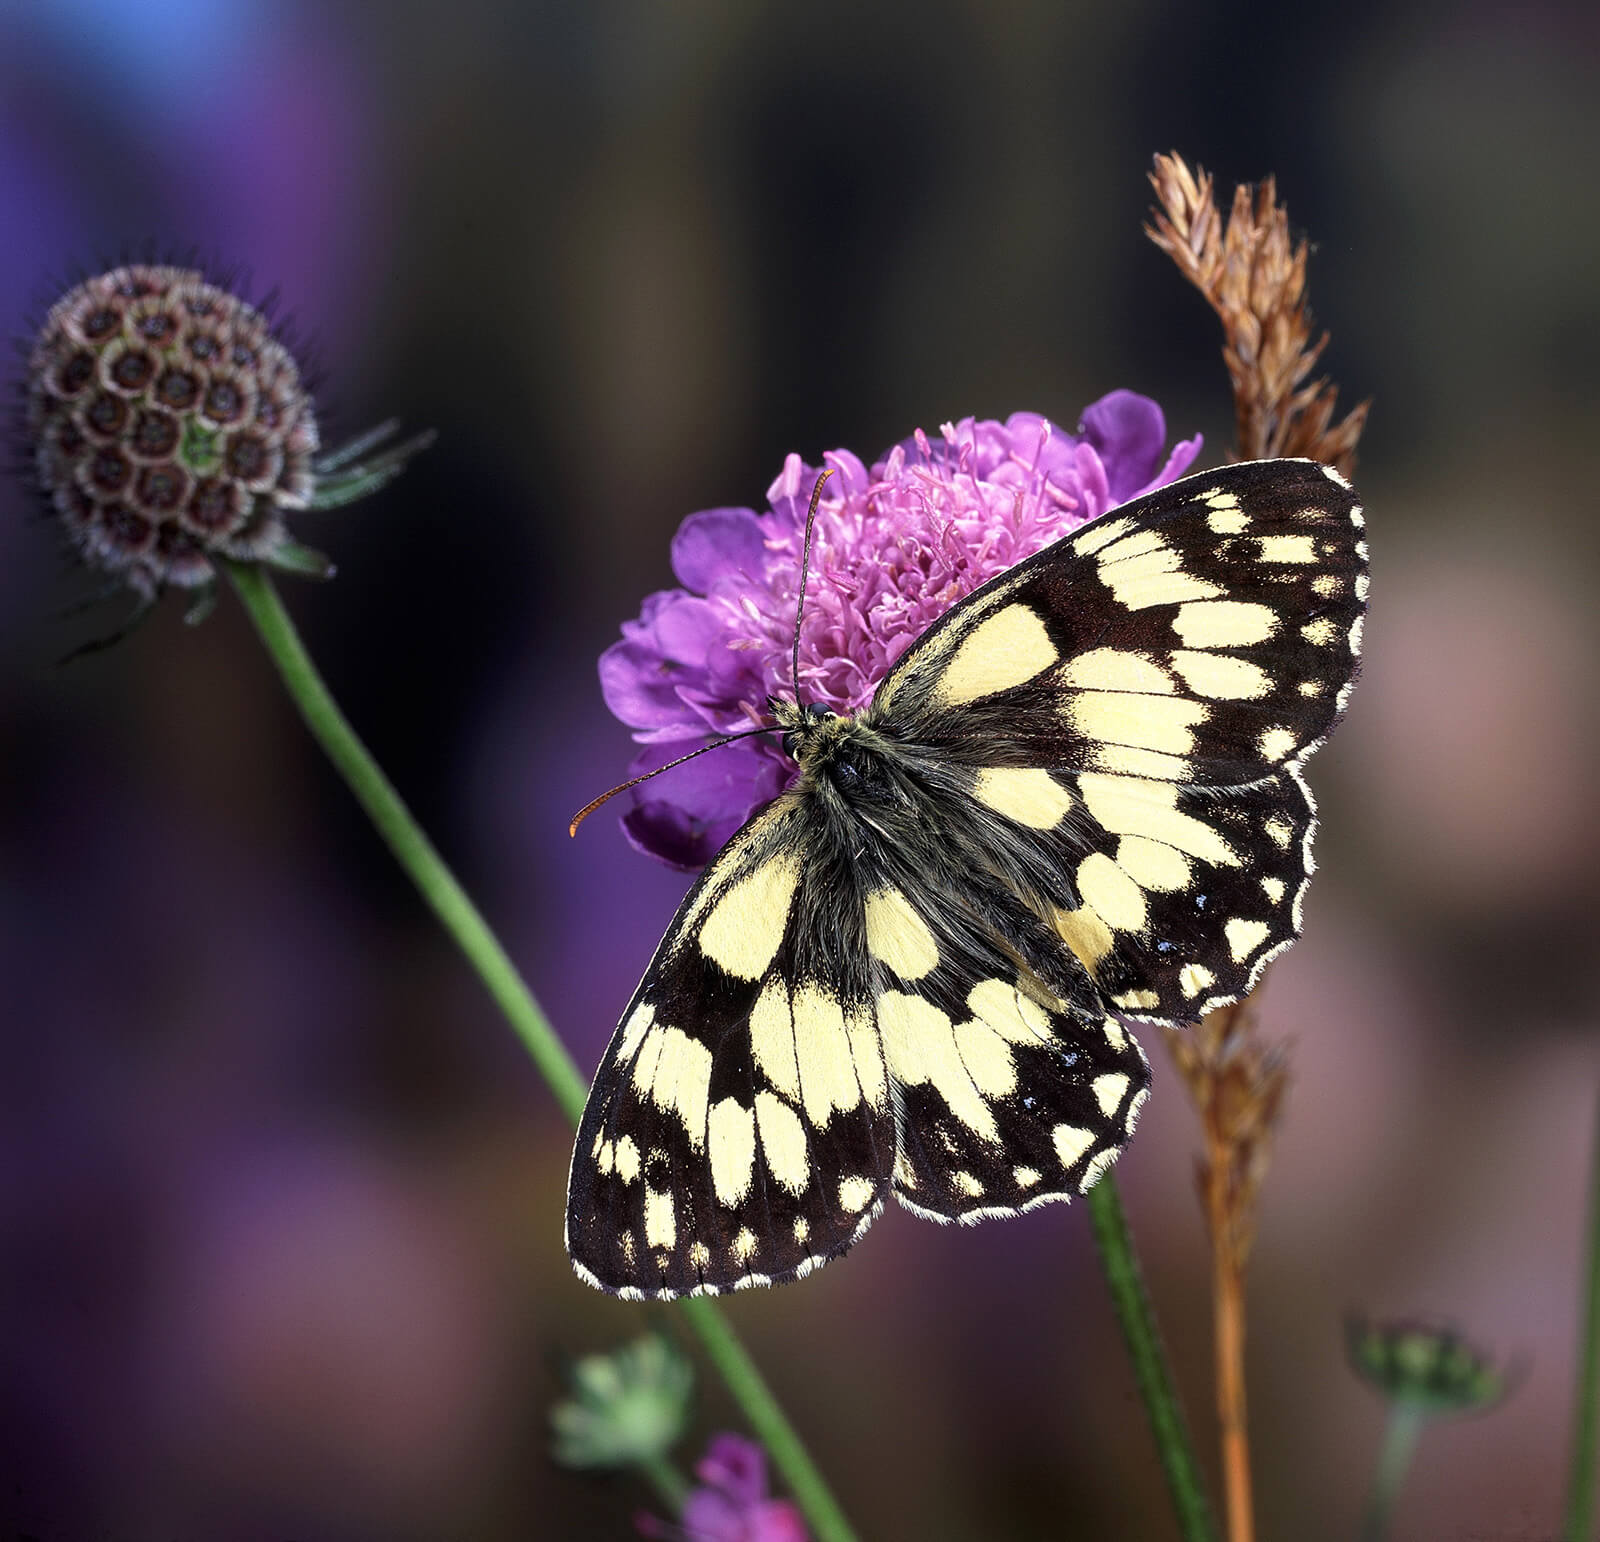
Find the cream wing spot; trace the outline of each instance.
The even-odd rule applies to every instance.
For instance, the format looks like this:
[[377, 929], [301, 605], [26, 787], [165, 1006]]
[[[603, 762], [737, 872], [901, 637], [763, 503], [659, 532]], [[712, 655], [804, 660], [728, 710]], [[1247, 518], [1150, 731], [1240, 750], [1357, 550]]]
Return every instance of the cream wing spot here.
[[1274, 904], [1281, 903], [1286, 892], [1286, 885], [1282, 879], [1270, 876], [1261, 878], [1261, 886], [1269, 901]]
[[862, 1094], [873, 1107], [881, 1109], [886, 1103], [888, 1092], [887, 1079], [882, 1047], [875, 1021], [868, 1013], [856, 1011], [847, 1015], [846, 1027], [858, 1085]]
[[888, 990], [879, 998], [879, 1019], [889, 1066], [894, 1075], [906, 1085], [931, 1084], [957, 1119], [989, 1143], [999, 1143], [999, 1132], [992, 1110], [977, 1089], [957, 1046], [952, 1022], [944, 1012], [922, 998]]
[[630, 1184], [638, 1178], [642, 1165], [641, 1155], [635, 1142], [630, 1135], [624, 1134], [615, 1142], [615, 1169], [618, 1176], [625, 1185]]
[[1135, 932], [1143, 930], [1149, 918], [1144, 891], [1107, 854], [1096, 852], [1084, 859], [1077, 869], [1076, 882], [1082, 900], [1109, 926], [1118, 931]]
[[1040, 1181], [1042, 1174], [1035, 1168], [1024, 1166], [1018, 1166], [1013, 1169], [1013, 1178], [1019, 1188], [1025, 1189], [1035, 1185]]
[[773, 978], [764, 989], [751, 1013], [749, 1029], [752, 1053], [757, 1067], [772, 1085], [793, 1102], [800, 1101], [800, 1085], [794, 1029], [787, 986], [781, 978]]
[[1194, 777], [1192, 763], [1183, 757], [1125, 745], [1100, 743], [1090, 747], [1091, 761], [1094, 769], [1117, 775], [1186, 783]]
[[1098, 563], [1101, 568], [1108, 564], [1169, 549], [1158, 531], [1146, 528], [1128, 535], [1103, 548], [1099, 554]]
[[874, 1184], [864, 1177], [852, 1176], [841, 1180], [838, 1185], [838, 1201], [842, 1208], [853, 1214], [861, 1212], [872, 1199], [874, 1192]]
[[808, 1218], [800, 1216], [795, 1219], [793, 1227], [793, 1234], [796, 1242], [801, 1245], [805, 1245], [809, 1241], [810, 1229]]
[[1052, 1132], [1052, 1142], [1063, 1167], [1070, 1170], [1095, 1143], [1095, 1136], [1090, 1130], [1065, 1124], [1055, 1126]]
[[650, 1097], [658, 1063], [665, 1041], [663, 1029], [653, 1028], [644, 1034], [632, 1068], [631, 1077], [632, 1085], [641, 1098]]
[[1250, 526], [1250, 517], [1236, 507], [1219, 509], [1208, 516], [1207, 524], [1214, 533], [1225, 535], [1235, 535], [1243, 533]]
[[1154, 1008], [1160, 1005], [1159, 992], [1147, 989], [1136, 989], [1113, 997], [1114, 1004], [1127, 1010], [1134, 1011]]
[[1304, 625], [1300, 630], [1303, 638], [1315, 646], [1325, 646], [1333, 642], [1338, 637], [1338, 631], [1333, 621], [1326, 617], [1319, 617]]
[[698, 1270], [703, 1270], [711, 1263], [711, 1254], [709, 1248], [702, 1242], [697, 1241], [690, 1246], [688, 1253], [688, 1260], [691, 1266]]
[[833, 993], [810, 981], [793, 994], [794, 1035], [803, 1103], [808, 1119], [818, 1129], [825, 1127], [834, 1109], [849, 1110], [861, 1101], [841, 1003]]
[[1217, 647], [1242, 647], [1265, 641], [1275, 633], [1279, 624], [1278, 614], [1270, 607], [1255, 601], [1234, 601], [1219, 599], [1180, 604], [1172, 622], [1173, 628], [1186, 647], [1201, 649]]
[[1258, 748], [1263, 757], [1275, 763], [1281, 761], [1293, 751], [1297, 742], [1294, 734], [1286, 728], [1274, 727], [1262, 733], [1257, 742]]
[[657, 1106], [665, 1111], [675, 1111], [683, 1123], [691, 1144], [697, 1152], [702, 1147], [706, 1123], [712, 1056], [708, 1047], [672, 1026], [655, 1030], [662, 1035], [663, 1043], [652, 1087], [652, 1097]]
[[1079, 789], [1091, 813], [1110, 834], [1137, 835], [1158, 841], [1213, 865], [1237, 867], [1240, 859], [1219, 832], [1198, 818], [1177, 810], [1177, 786], [1161, 781], [1086, 772], [1078, 777]]
[[1119, 840], [1115, 855], [1116, 864], [1144, 889], [1155, 892], [1173, 892], [1184, 889], [1192, 881], [1193, 869], [1189, 859], [1174, 847], [1144, 836], [1124, 835]]
[[1191, 963], [1185, 965], [1179, 973], [1179, 985], [1185, 997], [1192, 1000], [1215, 983], [1215, 976], [1209, 969], [1202, 965]]
[[[973, 795], [987, 807], [1029, 828], [1048, 830], [1054, 828], [1073, 806], [1073, 798], [1046, 770], [1039, 768], [982, 768], [976, 774]], [[872, 926], [869, 900], [868, 943], [871, 951]], [[928, 969], [938, 962], [936, 951]], [[918, 978], [900, 971], [904, 979]]]
[[938, 948], [933, 935], [901, 890], [889, 886], [869, 893], [865, 903], [865, 927], [868, 952], [891, 969], [904, 980], [914, 981], [931, 972], [939, 962]]
[[675, 1208], [671, 1192], [654, 1190], [647, 1186], [645, 1190], [644, 1212], [646, 1243], [647, 1247], [671, 1250], [676, 1244]]
[[742, 1267], [754, 1256], [758, 1248], [758, 1239], [749, 1228], [745, 1226], [735, 1237], [730, 1245], [729, 1252], [735, 1264]]
[[1258, 665], [1246, 659], [1201, 651], [1177, 650], [1172, 655], [1173, 666], [1191, 690], [1205, 697], [1222, 700], [1253, 700], [1269, 695], [1272, 685], [1271, 676]]
[[757, 1092], [755, 1103], [756, 1120], [762, 1151], [769, 1170], [776, 1181], [795, 1194], [803, 1193], [810, 1181], [810, 1165], [805, 1134], [799, 1118], [793, 1109], [769, 1092]]
[[1081, 691], [1068, 695], [1064, 708], [1071, 726], [1087, 738], [1182, 756], [1195, 748], [1194, 727], [1208, 719], [1210, 710], [1202, 703], [1177, 696], [1165, 697], [1117, 692]]
[[1287, 849], [1293, 836], [1293, 828], [1287, 821], [1274, 816], [1265, 822], [1264, 829], [1269, 838], [1280, 849]]
[[1063, 685], [1082, 689], [1171, 695], [1175, 689], [1172, 680], [1160, 666], [1148, 657], [1137, 652], [1112, 648], [1096, 648], [1075, 656], [1062, 667], [1058, 675]]
[[1218, 599], [1224, 592], [1221, 588], [1183, 569], [1183, 553], [1160, 543], [1153, 549], [1120, 561], [1107, 560], [1126, 543], [1119, 543], [1102, 554], [1097, 576], [1124, 608], [1136, 611], [1154, 606]]
[[741, 1204], [749, 1192], [754, 1178], [755, 1132], [754, 1112], [730, 1097], [719, 1101], [710, 1112], [708, 1128], [708, 1147], [714, 1190], [720, 1203], [730, 1208]]
[[712, 906], [698, 935], [701, 952], [735, 977], [753, 982], [763, 976], [783, 941], [793, 897], [800, 873], [799, 854], [786, 852], [770, 859], [727, 888]]
[[641, 1002], [629, 1016], [624, 1025], [618, 1049], [618, 1060], [624, 1062], [632, 1060], [645, 1034], [653, 1024], [655, 1016], [655, 1006]]
[[990, 979], [978, 983], [968, 993], [967, 1004], [970, 1011], [1004, 1039], [1014, 1043], [1033, 1044], [1052, 1039], [1049, 1020], [1044, 1011], [1009, 982], [998, 979]]
[[1318, 560], [1314, 538], [1309, 535], [1272, 535], [1259, 538], [1259, 558], [1263, 563], [1313, 564]]
[[1004, 1096], [1014, 1091], [1018, 1083], [1014, 1058], [1005, 1038], [985, 1020], [980, 1017], [956, 1025], [954, 1032], [957, 1047], [968, 1073], [979, 1092], [989, 1097]]
[[1241, 963], [1257, 950], [1267, 939], [1270, 934], [1270, 927], [1264, 922], [1235, 917], [1230, 919], [1224, 927], [1224, 937], [1228, 944], [1232, 959], [1237, 963]]
[[1093, 523], [1073, 541], [1073, 551], [1080, 556], [1090, 556], [1125, 535], [1135, 527], [1133, 521], [1125, 517], [1115, 518], [1103, 518]]
[[1103, 1113], [1109, 1118], [1116, 1113], [1129, 1085], [1129, 1078], [1124, 1072], [1110, 1072], [1095, 1078], [1091, 1089]]
[[952, 1176], [952, 1182], [959, 1191], [968, 1196], [975, 1198], [982, 1197], [985, 1191], [983, 1184], [971, 1173], [964, 1171], [957, 1171]]
[[979, 622], [957, 646], [938, 679], [932, 694], [939, 706], [958, 706], [1024, 683], [1057, 662], [1059, 655], [1039, 615], [1027, 605], [1012, 603]]
[[1105, 922], [1087, 905], [1070, 911], [1058, 909], [1054, 912], [1053, 919], [1056, 931], [1093, 977], [1095, 966], [1114, 948], [1114, 937]]
[[1127, 1040], [1121, 1026], [1114, 1017], [1107, 1016], [1103, 1018], [1102, 1027], [1108, 1041], [1115, 1050], [1120, 1052], [1126, 1048]]

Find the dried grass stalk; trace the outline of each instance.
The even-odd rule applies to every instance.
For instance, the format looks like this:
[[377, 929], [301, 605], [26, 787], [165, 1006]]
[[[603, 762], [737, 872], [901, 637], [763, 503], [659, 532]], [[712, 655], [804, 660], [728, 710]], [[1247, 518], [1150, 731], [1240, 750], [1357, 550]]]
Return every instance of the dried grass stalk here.
[[1274, 178], [1237, 188], [1226, 222], [1213, 201], [1213, 179], [1199, 167], [1195, 172], [1176, 153], [1157, 156], [1150, 178], [1159, 202], [1146, 232], [1208, 300], [1224, 325], [1224, 359], [1233, 382], [1239, 460], [1302, 455], [1332, 465], [1348, 476], [1353, 473], [1357, 446], [1371, 402], [1363, 402], [1334, 425], [1337, 389], [1326, 376], [1310, 377], [1330, 339], [1325, 331], [1313, 341], [1314, 322], [1306, 297], [1307, 242], [1292, 243], [1286, 209], [1277, 202]]
[[1282, 1110], [1288, 1079], [1288, 1057], [1283, 1045], [1268, 1045], [1259, 1038], [1256, 1007], [1250, 999], [1208, 1014], [1193, 1031], [1166, 1030], [1168, 1050], [1203, 1123], [1204, 1152], [1196, 1161], [1196, 1180], [1213, 1252], [1213, 1297], [1217, 1395], [1229, 1542], [1252, 1542], [1254, 1534], [1244, 1367], [1245, 1322], [1244, 1275], [1255, 1234], [1257, 1200], [1270, 1160], [1271, 1139]]

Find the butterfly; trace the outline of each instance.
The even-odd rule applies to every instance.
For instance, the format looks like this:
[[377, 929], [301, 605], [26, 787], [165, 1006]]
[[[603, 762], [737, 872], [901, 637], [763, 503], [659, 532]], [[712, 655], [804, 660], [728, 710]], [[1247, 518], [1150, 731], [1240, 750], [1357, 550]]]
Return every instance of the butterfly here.
[[568, 1191], [566, 1245], [580, 1278], [624, 1299], [665, 1298], [796, 1280], [852, 1247], [892, 1195], [911, 1212], [944, 1223], [1010, 1215], [1087, 1191], [1126, 1145], [1149, 1088], [1149, 1066], [1128, 1023], [1183, 1024], [1243, 996], [1299, 933], [1317, 819], [1301, 770], [1341, 715], [1358, 669], [1368, 584], [1364, 516], [1347, 481], [1313, 460], [1245, 462], [1190, 477], [1121, 506], [989, 580], [928, 627], [854, 716], [778, 699], [767, 704], [799, 779], [734, 835], [679, 907], [603, 1057], [577, 1135]]

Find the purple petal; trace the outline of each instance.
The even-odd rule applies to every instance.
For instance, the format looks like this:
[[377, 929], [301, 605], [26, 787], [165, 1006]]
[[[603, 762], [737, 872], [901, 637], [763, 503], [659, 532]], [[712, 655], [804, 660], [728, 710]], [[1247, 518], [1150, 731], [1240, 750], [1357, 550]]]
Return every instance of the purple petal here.
[[746, 1518], [745, 1542], [809, 1542], [808, 1535], [798, 1508], [793, 1502], [786, 1500], [772, 1500], [758, 1505]]
[[1079, 432], [1096, 451], [1103, 463], [1112, 500], [1121, 503], [1152, 482], [1166, 439], [1166, 426], [1161, 407], [1152, 399], [1127, 390], [1115, 390], [1084, 409]]
[[[706, 865], [758, 808], [773, 800], [793, 776], [792, 767], [774, 751], [762, 749], [749, 742], [739, 742], [710, 751], [654, 779], [634, 792], [635, 806], [620, 821], [625, 835], [635, 848], [679, 870], [693, 871]], [[629, 766], [630, 778], [662, 766], [686, 751], [683, 743], [650, 745]]]
[[1153, 480], [1130, 496], [1136, 497], [1179, 478], [1187, 472], [1203, 447], [1203, 436], [1197, 433], [1194, 438], [1176, 443], [1163, 467]]
[[681, 525], [672, 542], [671, 557], [674, 574], [686, 588], [704, 596], [718, 579], [728, 574], [744, 574], [759, 582], [764, 572], [766, 531], [759, 516], [747, 508], [719, 508], [692, 514]]
[[673, 667], [652, 646], [626, 640], [612, 645], [602, 655], [598, 664], [601, 689], [608, 708], [619, 720], [633, 728], [652, 729], [691, 724], [694, 715], [677, 694]]
[[696, 1473], [704, 1483], [720, 1489], [739, 1502], [750, 1506], [767, 1498], [767, 1483], [764, 1451], [759, 1444], [732, 1433], [722, 1432], [712, 1437], [705, 1455], [696, 1467]]
[[696, 1489], [685, 1499], [681, 1515], [681, 1523], [689, 1542], [749, 1542], [750, 1536], [742, 1506], [737, 1505], [720, 1493], [710, 1489]]

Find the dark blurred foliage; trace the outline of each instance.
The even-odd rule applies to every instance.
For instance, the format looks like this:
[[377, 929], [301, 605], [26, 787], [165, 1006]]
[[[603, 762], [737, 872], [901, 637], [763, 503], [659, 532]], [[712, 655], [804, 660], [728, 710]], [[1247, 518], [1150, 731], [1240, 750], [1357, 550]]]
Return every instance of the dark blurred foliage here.
[[[290, 600], [351, 716], [486, 908], [587, 1070], [684, 885], [627, 849], [608, 817], [567, 841], [569, 813], [622, 774], [630, 744], [598, 700], [593, 660], [667, 571], [670, 532], [694, 508], [759, 501], [786, 453], [848, 444], [869, 458], [917, 426], [1029, 407], [1065, 421], [1114, 386], [1145, 390], [1221, 456], [1232, 417], [1211, 314], [1140, 233], [1151, 153], [1175, 147], [1232, 183], [1270, 173], [1315, 248], [1311, 291], [1346, 399], [1376, 398], [1361, 471], [1377, 570], [1367, 672], [1347, 726], [1313, 768], [1327, 817], [1305, 942], [1275, 970], [1262, 1004], [1265, 1032], [1293, 1036], [1293, 1079], [1251, 1269], [1251, 1360], [1262, 1533], [1318, 1541], [1352, 1534], [1381, 1414], [1340, 1362], [1344, 1310], [1446, 1313], [1533, 1369], [1509, 1405], [1426, 1443], [1400, 1518], [1405, 1536], [1553, 1534], [1561, 1481], [1590, 1107], [1596, 1088], [1596, 369], [1600, 22], [1587, 5], [958, 4], [802, 7], [44, 0], [0, 10], [0, 315], [17, 336], [70, 272], [144, 247], [248, 265], [255, 295], [277, 284], [319, 363], [330, 438], [396, 412], [441, 440], [379, 499], [298, 525], [342, 570]], [[86, 590], [12, 481], [0, 489], [0, 1305], [0, 1531], [55, 1541], [623, 1537], [642, 1490], [555, 1471], [544, 1450], [559, 1357], [617, 1344], [651, 1318], [578, 1285], [559, 1245], [568, 1133], [537, 1077], [308, 741], [232, 603], [195, 633], [170, 609], [114, 652], [57, 672], [50, 662], [118, 613], [58, 614]], [[1080, 1210], [956, 1231], [890, 1214], [845, 1264], [730, 1310], [867, 1538], [1170, 1536], [1174, 1533]], [[1195, 1123], [1155, 1045], [1157, 1090], [1120, 1174], [1196, 1429], [1210, 1455], [1207, 1255], [1190, 1186]], [[699, 1432], [738, 1423], [719, 1386], [704, 1387]]]

